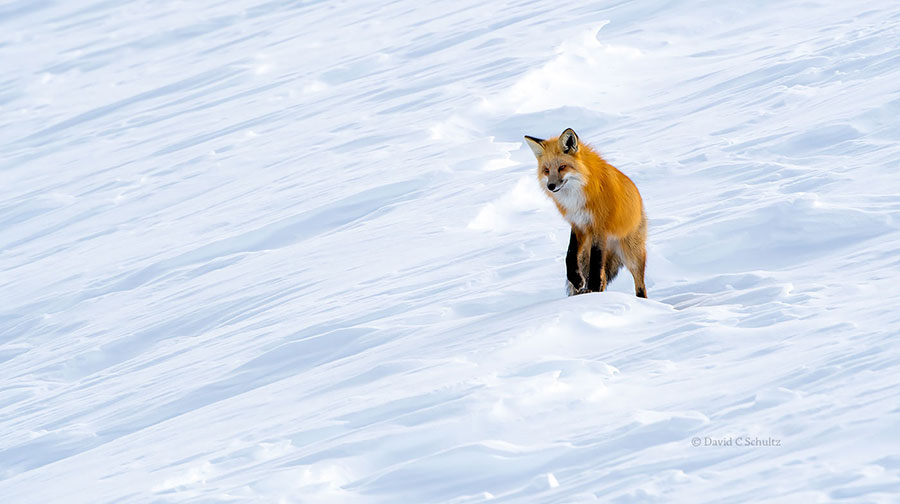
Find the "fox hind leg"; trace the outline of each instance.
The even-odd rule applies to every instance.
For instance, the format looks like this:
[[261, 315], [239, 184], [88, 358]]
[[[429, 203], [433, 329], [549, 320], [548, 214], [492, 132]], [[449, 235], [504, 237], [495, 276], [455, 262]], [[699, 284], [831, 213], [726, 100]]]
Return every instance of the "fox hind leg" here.
[[647, 298], [646, 287], [644, 281], [644, 276], [646, 261], [646, 255], [645, 251], [641, 251], [638, 257], [636, 257], [632, 266], [628, 268], [632, 273], [634, 280], [636, 297]]
[[626, 237], [622, 242], [622, 251], [625, 258], [626, 265], [633, 277], [635, 286], [635, 292], [637, 297], [647, 298], [647, 293], [645, 283], [646, 249], [646, 218], [644, 217], [638, 229]]

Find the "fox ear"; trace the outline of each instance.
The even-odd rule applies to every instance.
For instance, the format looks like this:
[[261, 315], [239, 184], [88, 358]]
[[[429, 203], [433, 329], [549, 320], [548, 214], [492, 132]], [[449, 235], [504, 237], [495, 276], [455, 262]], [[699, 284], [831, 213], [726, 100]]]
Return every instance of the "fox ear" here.
[[536, 158], [540, 159], [540, 157], [544, 152], [544, 144], [545, 140], [534, 137], [528, 136], [524, 136], [527, 143], [533, 152]]
[[579, 147], [578, 137], [572, 128], [568, 128], [559, 136], [559, 145], [562, 152], [566, 154], [573, 154], [577, 152]]

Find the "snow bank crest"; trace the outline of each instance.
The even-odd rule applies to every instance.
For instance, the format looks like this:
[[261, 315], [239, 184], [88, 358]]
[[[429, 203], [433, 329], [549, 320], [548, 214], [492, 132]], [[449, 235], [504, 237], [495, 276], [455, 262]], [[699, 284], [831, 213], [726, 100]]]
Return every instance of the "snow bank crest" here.
[[486, 109], [497, 112], [503, 110], [521, 114], [533, 113], [568, 106], [574, 106], [614, 113], [620, 112], [629, 105], [637, 102], [642, 95], [641, 84], [650, 74], [650, 70], [660, 63], [657, 58], [638, 48], [626, 45], [604, 43], [600, 41], [600, 31], [610, 21], [604, 21], [599, 25], [584, 29], [576, 36], [562, 43], [556, 50], [556, 56], [544, 65], [528, 73], [520, 79], [502, 96], [494, 100], [486, 99], [483, 105]]
[[512, 189], [494, 201], [485, 205], [468, 225], [468, 228], [473, 230], [501, 232], [515, 228], [516, 223], [523, 219], [531, 212], [552, 210], [552, 204], [540, 191], [534, 177], [528, 176], [521, 176]]

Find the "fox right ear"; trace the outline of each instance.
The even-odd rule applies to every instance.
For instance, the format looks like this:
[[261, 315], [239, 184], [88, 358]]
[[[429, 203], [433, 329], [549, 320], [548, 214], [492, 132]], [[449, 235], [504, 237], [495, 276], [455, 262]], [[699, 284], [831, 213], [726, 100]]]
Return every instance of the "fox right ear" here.
[[527, 143], [533, 152], [536, 158], [540, 159], [540, 157], [544, 152], [544, 144], [545, 140], [525, 135], [524, 137]]
[[568, 128], [560, 135], [559, 140], [560, 150], [566, 154], [574, 154], [578, 151], [579, 143], [577, 135], [572, 128]]

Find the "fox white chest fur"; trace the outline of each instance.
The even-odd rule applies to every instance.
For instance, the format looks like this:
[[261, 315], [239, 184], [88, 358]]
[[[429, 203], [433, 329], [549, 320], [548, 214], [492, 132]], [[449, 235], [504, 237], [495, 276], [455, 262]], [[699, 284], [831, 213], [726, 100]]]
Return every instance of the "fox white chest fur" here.
[[591, 214], [586, 207], [586, 199], [583, 187], [583, 182], [577, 177], [568, 177], [566, 182], [561, 189], [550, 195], [566, 210], [565, 219], [572, 225], [584, 231], [593, 224], [593, 219]]

